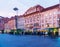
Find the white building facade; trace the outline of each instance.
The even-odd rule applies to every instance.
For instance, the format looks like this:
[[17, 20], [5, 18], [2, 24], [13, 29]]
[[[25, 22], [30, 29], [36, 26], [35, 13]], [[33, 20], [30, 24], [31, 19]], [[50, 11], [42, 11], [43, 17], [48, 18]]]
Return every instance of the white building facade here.
[[22, 16], [18, 16], [17, 23], [17, 29], [24, 29], [24, 17]]

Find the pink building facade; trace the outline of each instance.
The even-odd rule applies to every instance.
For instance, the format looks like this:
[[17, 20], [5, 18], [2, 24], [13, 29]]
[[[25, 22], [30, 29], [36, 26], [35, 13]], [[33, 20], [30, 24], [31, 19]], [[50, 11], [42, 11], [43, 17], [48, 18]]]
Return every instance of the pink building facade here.
[[24, 24], [26, 29], [29, 30], [33, 31], [35, 29], [39, 29], [39, 30], [47, 28], [51, 28], [60, 27], [59, 22], [60, 17], [59, 19], [60, 15], [58, 14], [59, 10], [59, 4], [46, 8], [42, 8], [44, 7], [38, 5], [31, 8], [27, 10], [25, 14], [24, 13], [25, 23]]
[[4, 24], [5, 28], [5, 32], [10, 32], [12, 30], [16, 30], [16, 28], [15, 17], [11, 17], [8, 22]]

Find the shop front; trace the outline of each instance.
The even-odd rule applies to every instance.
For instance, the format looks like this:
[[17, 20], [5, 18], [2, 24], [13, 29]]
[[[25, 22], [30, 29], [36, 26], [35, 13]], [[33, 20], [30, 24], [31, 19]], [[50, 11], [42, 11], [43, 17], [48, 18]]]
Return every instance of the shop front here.
[[58, 36], [58, 29], [60, 28], [48, 28], [49, 32], [48, 31], [48, 35], [54, 36]]

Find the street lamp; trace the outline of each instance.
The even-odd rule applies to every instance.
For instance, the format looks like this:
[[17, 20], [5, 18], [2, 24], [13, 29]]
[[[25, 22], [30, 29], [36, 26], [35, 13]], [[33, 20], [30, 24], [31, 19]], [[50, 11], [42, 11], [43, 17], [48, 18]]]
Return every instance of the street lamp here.
[[18, 17], [17, 19], [18, 14], [18, 10], [20, 10], [16, 7], [12, 9], [15, 11], [16, 11], [15, 20], [15, 24], [17, 30], [17, 21]]
[[16, 11], [16, 16], [18, 16], [18, 10], [20, 10], [16, 7], [12, 9], [15, 11]]

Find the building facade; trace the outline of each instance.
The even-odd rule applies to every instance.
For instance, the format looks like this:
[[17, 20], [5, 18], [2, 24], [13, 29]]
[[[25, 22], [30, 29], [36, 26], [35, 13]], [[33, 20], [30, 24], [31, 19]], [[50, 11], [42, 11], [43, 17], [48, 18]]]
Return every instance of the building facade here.
[[38, 5], [28, 9], [25, 13], [24, 15], [25, 21], [24, 25], [27, 30], [33, 30], [31, 31], [35, 30], [39, 29], [38, 30], [40, 29], [41, 31], [41, 29], [50, 28], [60, 27], [60, 23], [59, 25], [60, 21], [59, 23], [60, 19], [60, 15], [58, 14], [59, 10], [59, 4], [46, 8], [41, 7], [43, 6]]
[[58, 13], [59, 5], [54, 5], [56, 6], [49, 7], [43, 10], [42, 9], [40, 20], [41, 18], [41, 28], [50, 28], [59, 27], [58, 18], [59, 20]]
[[17, 29], [24, 29], [25, 28], [24, 25], [24, 17], [25, 16], [21, 15], [19, 17], [18, 15], [17, 22]]
[[16, 30], [16, 26], [15, 17], [11, 17], [8, 22], [4, 24], [5, 26], [5, 32], [9, 33], [11, 30]]
[[4, 30], [4, 19], [3, 21], [4, 17], [0, 16], [0, 31]]
[[33, 7], [32, 7], [27, 10], [27, 13], [26, 11], [24, 15], [25, 21], [25, 23], [24, 23], [26, 30], [31, 30], [32, 31], [36, 29], [40, 29], [41, 28], [40, 23], [40, 17], [41, 13], [40, 15], [41, 11], [45, 8], [41, 7], [43, 6], [37, 5]]
[[20, 29], [24, 29], [28, 31], [28, 30], [32, 31], [41, 30], [48, 28], [60, 28], [60, 16], [59, 12], [60, 8], [59, 10], [59, 4], [53, 6], [46, 8], [45, 8], [39, 5], [37, 5], [28, 9], [23, 15], [19, 16], [11, 17], [9, 21], [5, 24], [5, 29], [8, 30], [13, 30]]

